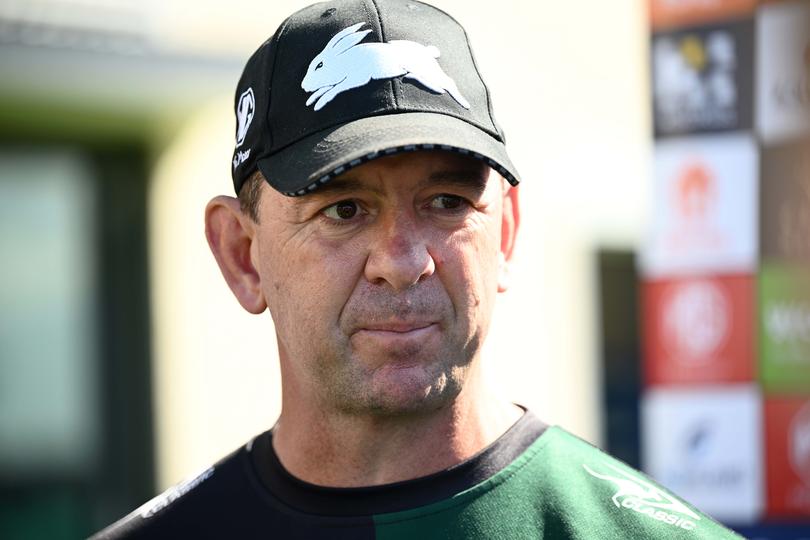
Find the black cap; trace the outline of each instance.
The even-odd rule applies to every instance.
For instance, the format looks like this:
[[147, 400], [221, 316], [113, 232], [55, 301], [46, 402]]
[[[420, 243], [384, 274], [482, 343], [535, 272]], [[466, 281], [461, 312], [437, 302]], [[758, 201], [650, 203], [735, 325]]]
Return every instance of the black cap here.
[[464, 28], [442, 10], [414, 0], [339, 0], [312, 5], [290, 16], [248, 60], [236, 91], [235, 108], [237, 120], [236, 145], [231, 166], [235, 192], [258, 168], [273, 188], [288, 196], [304, 195], [352, 167], [381, 156], [421, 149], [438, 149], [462, 153], [485, 161], [514, 185], [520, 179], [506, 152], [503, 134], [494, 119], [489, 93], [478, 71]]

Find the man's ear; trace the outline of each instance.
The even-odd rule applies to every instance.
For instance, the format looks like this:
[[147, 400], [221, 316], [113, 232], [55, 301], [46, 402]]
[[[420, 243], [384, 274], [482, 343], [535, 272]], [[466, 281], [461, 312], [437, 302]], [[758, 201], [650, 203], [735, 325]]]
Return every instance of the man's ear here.
[[509, 186], [508, 183], [504, 195], [503, 202], [501, 232], [501, 240], [498, 265], [498, 292], [502, 292], [506, 291], [509, 285], [509, 266], [513, 255], [517, 233], [519, 227], [520, 219], [518, 192], [518, 186]]
[[238, 199], [225, 196], [218, 196], [211, 200], [205, 208], [205, 233], [210, 248], [228, 285], [244, 309], [253, 314], [259, 314], [265, 311], [267, 305], [262, 292], [260, 276], [252, 262], [251, 253], [251, 245], [254, 240], [255, 224], [250, 217], [242, 213]]

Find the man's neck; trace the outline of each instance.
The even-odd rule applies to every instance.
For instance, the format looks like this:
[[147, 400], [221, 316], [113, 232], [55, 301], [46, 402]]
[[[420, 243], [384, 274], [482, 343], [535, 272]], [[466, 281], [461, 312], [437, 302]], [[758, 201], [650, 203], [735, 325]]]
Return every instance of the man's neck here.
[[517, 406], [481, 391], [475, 383], [460, 393], [452, 403], [430, 414], [389, 417], [374, 415], [330, 415], [318, 410], [284, 408], [274, 430], [273, 445], [281, 463], [293, 476], [313, 484], [336, 487], [354, 487], [386, 484], [420, 477], [443, 470], [470, 458], [500, 437], [523, 413]]

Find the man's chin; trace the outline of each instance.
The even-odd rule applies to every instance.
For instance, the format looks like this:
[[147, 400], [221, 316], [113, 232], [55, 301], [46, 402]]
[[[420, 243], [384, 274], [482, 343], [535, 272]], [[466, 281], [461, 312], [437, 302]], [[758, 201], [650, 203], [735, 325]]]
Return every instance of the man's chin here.
[[464, 369], [457, 367], [437, 371], [426, 367], [422, 364], [386, 365], [375, 370], [370, 381], [364, 401], [368, 411], [375, 414], [397, 415], [427, 413], [439, 409], [453, 401], [461, 390], [464, 378]]

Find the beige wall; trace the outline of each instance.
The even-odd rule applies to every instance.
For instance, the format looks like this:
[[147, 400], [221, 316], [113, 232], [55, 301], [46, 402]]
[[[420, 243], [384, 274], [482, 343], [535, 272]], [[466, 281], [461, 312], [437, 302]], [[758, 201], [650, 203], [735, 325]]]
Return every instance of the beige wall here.
[[[496, 4], [433, 0], [467, 26], [479, 65], [491, 88], [498, 117], [507, 134], [510, 153], [523, 178], [521, 189], [523, 223], [511, 291], [501, 297], [486, 352], [485, 370], [506, 395], [533, 408], [544, 418], [598, 443], [600, 438], [599, 379], [595, 309], [595, 247], [608, 245], [632, 248], [639, 243], [646, 212], [649, 139], [646, 14], [641, 0], [500, 2]], [[158, 485], [161, 489], [193, 473], [273, 424], [279, 409], [279, 385], [272, 322], [269, 315], [253, 316], [243, 312], [226, 287], [203, 240], [203, 205], [212, 195], [231, 192], [229, 168], [233, 129], [230, 95], [224, 95], [193, 116], [160, 157], [150, 195], [155, 354], [155, 398], [157, 425]], [[247, 55], [273, 31], [288, 11], [307, 2], [159, 2], [151, 5], [150, 26], [166, 48]]]

